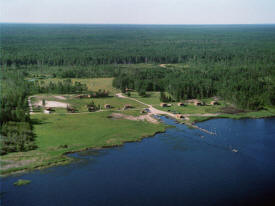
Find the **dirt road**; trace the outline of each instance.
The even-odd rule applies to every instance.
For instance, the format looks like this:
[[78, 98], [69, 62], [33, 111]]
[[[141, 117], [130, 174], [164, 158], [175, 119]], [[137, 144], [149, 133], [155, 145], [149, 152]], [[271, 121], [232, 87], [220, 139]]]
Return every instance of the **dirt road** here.
[[119, 93], [115, 95], [120, 98], [125, 98], [130, 99], [137, 102], [142, 104], [148, 107], [149, 111], [148, 113], [155, 115], [166, 115], [176, 119], [177, 118], [175, 114], [168, 112], [157, 109], [152, 106], [153, 105], [147, 104], [138, 100], [134, 98], [124, 96], [122, 93]]
[[[163, 115], [171, 117], [175, 119], [178, 119], [177, 115], [172, 113], [160, 110], [155, 108], [151, 105], [140, 101], [134, 98], [124, 96], [122, 93], [119, 93], [115, 95], [120, 98], [125, 98], [130, 99], [134, 101], [138, 102], [148, 107], [149, 112], [148, 112], [147, 116], [149, 116], [152, 118], [150, 115]], [[191, 127], [199, 130], [212, 135], [215, 135], [215, 133], [199, 127], [196, 125], [194, 125], [187, 121], [189, 121], [191, 119], [188, 117], [193, 116], [216, 116], [220, 115], [218, 113], [216, 114], [209, 113], [207, 114], [183, 114], [185, 120], [188, 120], [184, 123], [187, 125]], [[142, 115], [145, 116], [147, 115]]]

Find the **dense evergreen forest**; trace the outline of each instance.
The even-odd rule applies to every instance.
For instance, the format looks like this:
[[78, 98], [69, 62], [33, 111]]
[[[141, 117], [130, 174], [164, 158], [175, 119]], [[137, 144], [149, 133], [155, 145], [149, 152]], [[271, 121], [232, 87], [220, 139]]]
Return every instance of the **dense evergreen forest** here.
[[27, 97], [31, 92], [32, 89], [30, 84], [24, 80], [24, 75], [20, 72], [4, 72], [2, 69], [1, 74], [1, 91], [0, 114], [1, 128], [0, 132], [1, 136], [1, 140], [0, 155], [5, 154], [11, 152], [21, 151], [25, 151], [30, 150], [36, 148], [35, 141], [34, 143], [35, 136], [32, 130], [32, 123], [29, 114], [29, 110], [27, 101]]
[[195, 61], [214, 62], [224, 61], [228, 64], [232, 62], [259, 62], [263, 63], [274, 61], [275, 31], [275, 25], [238, 25], [224, 26], [220, 25], [216, 26], [212, 25], [202, 26], [177, 26], [137, 25], [65, 25], [13, 24], [1, 24], [1, 43], [2, 47], [1, 64], [9, 66], [32, 65], [79, 65], [108, 64], [163, 63], [184, 63], [189, 60]]
[[[162, 91], [162, 99], [179, 101], [185, 99], [218, 96], [232, 103], [237, 107], [244, 109], [255, 110], [261, 109], [268, 105], [275, 105], [275, 25], [234, 25], [180, 26], [172, 25], [168, 26], [144, 25], [66, 25], [12, 24], [1, 24], [1, 56], [0, 60], [1, 70], [1, 109], [0, 113], [1, 127], [1, 154], [16, 151], [23, 151], [35, 148], [35, 136], [32, 131], [32, 122], [29, 116], [27, 97], [37, 93], [81, 93], [87, 91], [87, 86], [77, 82], [73, 84], [68, 78], [81, 78], [114, 77], [113, 85], [123, 91], [127, 88], [136, 89], [142, 96], [148, 91]], [[26, 81], [26, 79], [41, 79], [50, 77], [61, 78], [60, 82], [44, 85], [35, 81]], [[166, 98], [163, 92], [167, 92], [171, 95]], [[166, 64], [160, 68], [159, 64]]]
[[119, 88], [123, 91], [127, 88], [134, 89], [141, 93], [145, 91], [165, 91], [169, 93], [174, 101], [196, 98], [206, 98], [216, 96], [218, 96], [234, 104], [238, 107], [244, 109], [256, 110], [263, 109], [265, 105], [275, 105], [275, 65], [262, 67], [256, 65], [235, 67], [222, 66], [214, 64], [210, 67], [202, 64], [196, 64], [187, 68], [181, 67], [175, 67], [171, 66], [167, 68], [144, 69], [128, 70], [127, 72], [123, 72], [114, 79], [113, 86]]

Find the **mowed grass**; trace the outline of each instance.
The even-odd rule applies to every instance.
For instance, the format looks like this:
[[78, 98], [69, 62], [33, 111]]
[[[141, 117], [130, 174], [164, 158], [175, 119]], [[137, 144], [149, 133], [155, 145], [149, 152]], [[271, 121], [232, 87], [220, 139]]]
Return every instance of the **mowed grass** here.
[[63, 154], [70, 152], [78, 151], [90, 148], [98, 148], [110, 146], [117, 146], [129, 141], [138, 141], [145, 137], [151, 136], [158, 132], [163, 132], [166, 127], [164, 124], [154, 124], [144, 121], [134, 121], [122, 119], [114, 119], [108, 118], [111, 112], [99, 112], [95, 113], [87, 113], [67, 115], [63, 114], [50, 115], [42, 114], [32, 115], [33, 121], [35, 121], [34, 130], [36, 137], [36, 141], [38, 149], [32, 151], [16, 153], [11, 153], [2, 157], [2, 161], [6, 163], [11, 163], [10, 167], [5, 167], [1, 168], [1, 173], [4, 174], [22, 170], [30, 170], [36, 168], [40, 168], [63, 164], [70, 162], [72, 159]]

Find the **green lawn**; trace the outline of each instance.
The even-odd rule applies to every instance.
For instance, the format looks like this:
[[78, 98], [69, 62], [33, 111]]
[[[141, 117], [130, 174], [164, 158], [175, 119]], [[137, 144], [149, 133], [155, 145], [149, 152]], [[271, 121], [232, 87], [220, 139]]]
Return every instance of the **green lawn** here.
[[69, 152], [82, 150], [88, 148], [98, 148], [108, 146], [122, 145], [125, 141], [138, 141], [145, 137], [152, 136], [157, 132], [164, 131], [166, 127], [164, 124], [152, 124], [145, 121], [134, 121], [121, 119], [115, 120], [107, 117], [111, 112], [99, 112], [97, 113], [87, 113], [67, 115], [63, 114], [50, 115], [42, 114], [32, 115], [33, 120], [37, 122], [34, 127], [34, 131], [37, 136], [36, 140], [38, 147], [36, 150], [25, 152], [12, 153], [2, 156], [2, 160], [6, 166], [10, 163], [10, 167], [1, 167], [1, 173], [4, 174], [20, 170], [26, 170], [43, 167], [46, 167], [70, 162], [72, 160], [63, 154]]

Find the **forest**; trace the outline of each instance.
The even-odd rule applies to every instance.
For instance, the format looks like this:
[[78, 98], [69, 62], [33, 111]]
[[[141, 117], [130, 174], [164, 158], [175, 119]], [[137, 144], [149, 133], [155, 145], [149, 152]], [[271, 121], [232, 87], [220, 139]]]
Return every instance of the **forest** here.
[[[126, 88], [137, 90], [141, 96], [145, 96], [147, 91], [160, 91], [162, 99], [166, 101], [178, 101], [193, 98], [204, 98], [218, 96], [242, 109], [249, 110], [258, 110], [268, 106], [275, 105], [275, 25], [269, 25], [169, 25], [74, 25], [20, 24], [1, 24], [1, 56], [0, 60], [1, 70], [1, 109], [0, 113], [1, 127], [1, 154], [17, 151], [24, 151], [36, 148], [32, 126], [34, 124], [30, 118], [27, 97], [39, 93], [81, 93], [87, 91], [87, 86], [78, 82], [73, 83], [69, 78], [85, 78], [114, 77], [113, 86], [125, 92]], [[61, 81], [43, 84], [43, 79], [56, 77]], [[165, 97], [165, 93], [169, 93], [169, 97]]]
[[63, 65], [84, 66], [103, 64], [126, 64], [149, 63], [186, 63], [187, 61], [208, 63], [223, 62], [227, 64], [238, 63], [266, 63], [274, 61], [275, 30], [274, 25], [206, 25], [202, 26], [198, 25], [102, 25], [64, 25], [58, 24], [54, 25], [40, 24], [1, 24], [1, 42], [2, 52], [0, 64], [10, 66], [36, 65], [59, 66]]
[[227, 66], [220, 67], [219, 65], [208, 68], [206, 65], [194, 65], [194, 67], [186, 69], [182, 68], [165, 69], [161, 68], [157, 69], [140, 69], [123, 72], [114, 79], [113, 86], [125, 91], [126, 88], [134, 89], [143, 94], [146, 91], [157, 91], [168, 92], [174, 101], [178, 101], [196, 98], [200, 99], [218, 96], [232, 103], [236, 106], [242, 109], [258, 110], [263, 109], [265, 105], [275, 105], [275, 66], [263, 67], [252, 65], [249, 68], [245, 67], [232, 67], [228, 68]]
[[32, 88], [28, 82], [24, 80], [22, 72], [4, 72], [2, 69], [1, 74], [1, 100], [0, 105], [1, 137], [0, 141], [1, 145], [0, 152], [1, 155], [12, 152], [21, 151], [25, 151], [37, 148], [34, 139], [35, 141], [35, 136], [33, 130], [32, 122], [30, 118], [28, 105], [27, 98], [31, 93]]

